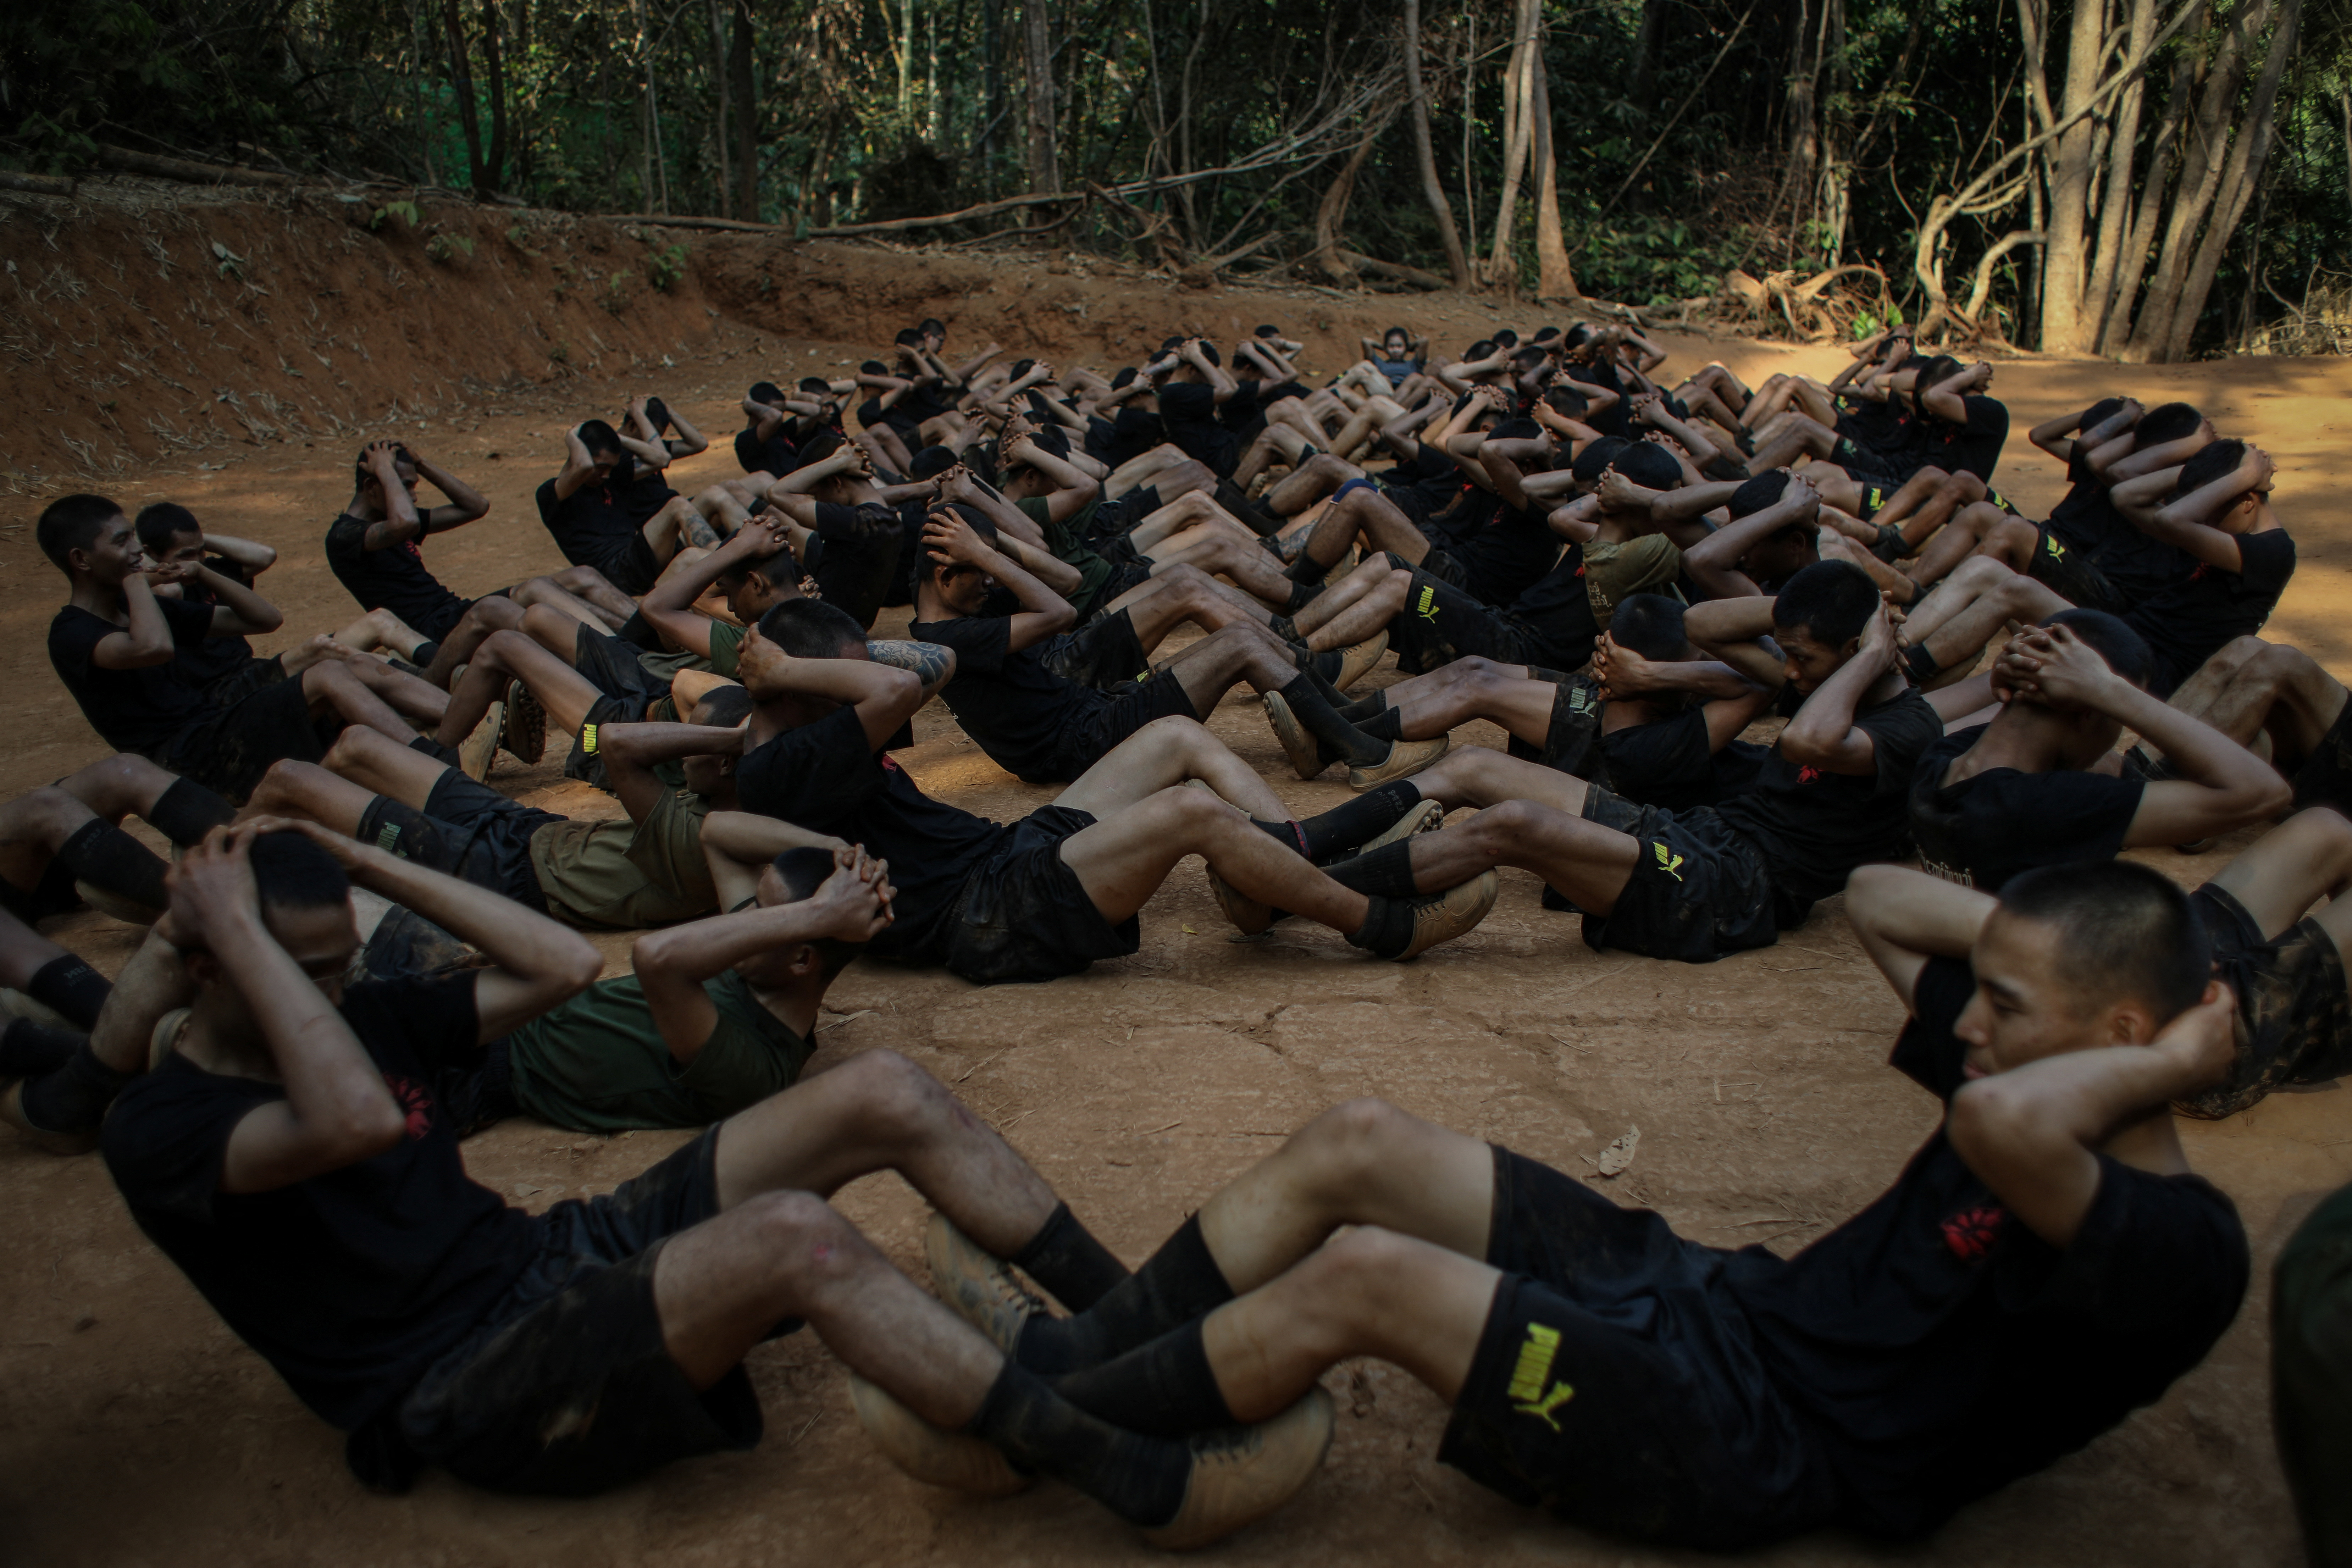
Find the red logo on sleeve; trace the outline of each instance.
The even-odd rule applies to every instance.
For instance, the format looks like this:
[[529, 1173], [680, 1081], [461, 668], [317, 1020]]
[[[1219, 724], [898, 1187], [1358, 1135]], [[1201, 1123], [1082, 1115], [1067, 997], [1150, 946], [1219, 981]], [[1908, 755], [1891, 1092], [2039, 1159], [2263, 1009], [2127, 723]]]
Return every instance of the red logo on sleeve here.
[[404, 1077], [386, 1076], [384, 1081], [404, 1110], [406, 1136], [412, 1141], [421, 1141], [429, 1134], [434, 1101], [430, 1092], [421, 1084]]
[[1959, 1212], [1943, 1220], [1941, 1227], [1945, 1243], [1949, 1250], [1963, 1262], [1976, 1263], [1989, 1252], [2008, 1216], [2006, 1211], [1997, 1204], [1984, 1204]]
[[1797, 781], [1801, 784], [1810, 784], [1817, 781], [1823, 776], [1822, 771], [1815, 765], [1804, 765], [1800, 768]]

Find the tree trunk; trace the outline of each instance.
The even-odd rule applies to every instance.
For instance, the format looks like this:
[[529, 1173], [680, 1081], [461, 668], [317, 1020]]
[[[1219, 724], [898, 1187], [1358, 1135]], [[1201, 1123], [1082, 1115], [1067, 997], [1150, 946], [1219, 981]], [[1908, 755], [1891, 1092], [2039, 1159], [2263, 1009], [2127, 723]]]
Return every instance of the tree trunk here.
[[481, 192], [483, 166], [482, 149], [478, 121], [478, 109], [469, 50], [458, 0], [443, 0], [444, 25], [450, 56], [453, 95], [457, 100], [461, 128], [467, 153], [469, 178], [478, 195]]
[[490, 132], [483, 168], [476, 173], [475, 188], [478, 199], [490, 199], [503, 185], [509, 153], [507, 90], [501, 42], [502, 22], [495, 0], [482, 0], [484, 43], [490, 101]]
[[1557, 160], [1548, 89], [1548, 69], [1540, 31], [1538, 37], [1532, 75], [1533, 96], [1531, 113], [1534, 122], [1533, 156], [1538, 182], [1537, 206], [1538, 298], [1572, 300], [1580, 297], [1564, 242], [1559, 200]]
[[1062, 190], [1055, 139], [1055, 91], [1046, 0], [1024, 0], [1023, 19], [1028, 130], [1027, 156], [1030, 191], [1034, 194], [1053, 194]]
[[2230, 134], [2244, 78], [2247, 45], [2267, 28], [2273, 11], [2272, 0], [2257, 0], [2231, 17], [2200, 95], [2166, 228], [2165, 241], [2122, 357], [2140, 363], [2161, 359], [2170, 336], [2173, 319], [2190, 270], [2196, 240], [2221, 184]]
[[1517, 260], [1511, 249], [1517, 202], [1524, 181], [1535, 120], [1533, 82], [1542, 0], [1515, 0], [1514, 41], [1506, 71], [1506, 150], [1499, 203], [1486, 276], [1487, 286], [1515, 290], [1517, 279]]
[[2218, 192], [2217, 211], [2191, 262], [2161, 345], [2161, 359], [2168, 363], [2184, 359], [2224, 251], [2234, 237], [2251, 199], [2259, 185], [2276, 127], [2275, 104], [2298, 28], [2302, 0], [2282, 0], [2263, 72], [2252, 101], [2237, 129]]
[[1632, 47], [1631, 71], [1626, 99], [1636, 109], [1646, 112], [1650, 108], [1654, 84], [1654, 58], [1664, 12], [1671, 0], [1644, 0], [1641, 18]]
[[2117, 258], [2117, 273], [2096, 352], [2104, 357], [2120, 357], [2132, 324], [2134, 302], [2145, 270], [2175, 163], [2179, 129], [2193, 97], [2199, 64], [2195, 48], [2182, 47], [2168, 85], [2163, 117], [2153, 138], [2150, 168], [2141, 186], [2133, 220]]
[[753, 50], [753, 29], [749, 0], [733, 0], [731, 37], [728, 65], [736, 144], [737, 214], [744, 219], [758, 221], [761, 214], [756, 69]]
[[1436, 169], [1421, 58], [1422, 41], [1419, 0], [1404, 0], [1405, 57], [1409, 106], [1418, 168], [1423, 191], [1446, 253], [1449, 268], [1455, 289], [1469, 289], [1473, 281], [1469, 262]]
[[717, 167], [717, 183], [721, 217], [733, 219], [733, 184], [730, 175], [729, 132], [731, 119], [723, 6], [727, 0], [708, 0], [708, 22], [712, 81], [717, 103], [712, 122], [712, 140]]
[[914, 0], [900, 0], [900, 25], [898, 35], [898, 82], [897, 103], [902, 136], [905, 132], [910, 119], [912, 103], [912, 59], [914, 41]]
[[1356, 271], [1340, 258], [1341, 230], [1356, 181], [1370, 154], [1390, 121], [1384, 116], [1367, 125], [1364, 134], [1321, 199], [1316, 215], [1314, 260], [1320, 272], [1339, 286], [1352, 288], [1360, 282]]
[[[2049, 192], [2041, 272], [2040, 349], [2046, 353], [2073, 354], [2084, 352], [2094, 339], [2096, 322], [2084, 310], [2086, 227], [2097, 126], [2087, 114], [2059, 135], [2046, 152]], [[2107, 9], [2104, 0], [2074, 0], [2060, 115], [2071, 116], [2087, 105], [2100, 79], [2105, 49]]]
[[984, 80], [986, 100], [982, 119], [982, 130], [977, 152], [984, 177], [993, 172], [996, 157], [996, 129], [1005, 113], [1005, 91], [1003, 66], [1003, 26], [1001, 0], [983, 0], [982, 34], [983, 42]]
[[[2125, 88], [2117, 102], [2106, 161], [2105, 181], [2092, 270], [2083, 293], [2081, 342], [2087, 347], [2103, 346], [2115, 299], [2115, 286], [2122, 248], [2133, 225], [2134, 178], [2138, 123], [2146, 96], [2144, 81], [2136, 80]], [[2144, 48], [2156, 26], [2156, 0], [2133, 0], [2126, 47], [2127, 56]]]

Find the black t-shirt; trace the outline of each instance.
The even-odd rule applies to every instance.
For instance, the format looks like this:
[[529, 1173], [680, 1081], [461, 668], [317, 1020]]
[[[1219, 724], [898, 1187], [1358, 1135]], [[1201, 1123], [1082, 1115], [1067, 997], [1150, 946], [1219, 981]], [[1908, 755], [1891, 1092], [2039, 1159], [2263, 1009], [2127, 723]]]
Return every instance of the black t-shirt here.
[[1623, 395], [1623, 384], [1613, 361], [1604, 358], [1592, 364], [1572, 363], [1566, 367], [1565, 374], [1570, 381], [1619, 394], [1619, 401], [1598, 416], [1589, 414], [1580, 421], [1604, 436], [1631, 439], [1634, 433], [1630, 423], [1630, 409]]
[[1874, 737], [1875, 768], [1871, 775], [1832, 773], [1790, 762], [1777, 740], [1763, 763], [1753, 789], [1725, 802], [1717, 809], [1726, 822], [1758, 843], [1773, 875], [1777, 916], [1783, 930], [1801, 923], [1814, 901], [1842, 890], [1849, 873], [1860, 864], [1905, 858], [1907, 847], [1907, 796], [1918, 757], [1942, 734], [1941, 720], [1916, 689], [1907, 688], [1898, 696], [1854, 713], [1854, 723]]
[[1218, 419], [1214, 388], [1207, 383], [1171, 381], [1163, 385], [1157, 397], [1167, 438], [1191, 458], [1202, 462], [1221, 478], [1230, 478], [1238, 463], [1239, 445], [1233, 431]]
[[[900, 569], [908, 531], [900, 514], [884, 502], [870, 501], [851, 505], [818, 502], [815, 507], [814, 539], [803, 566], [817, 582], [821, 596], [848, 613], [865, 627], [870, 628], [896, 582], [903, 582], [908, 574]], [[919, 544], [919, 524], [914, 539]]]
[[1570, 542], [1543, 574], [1537, 577], [1503, 610], [1531, 639], [1534, 664], [1556, 670], [1577, 670], [1591, 659], [1599, 634], [1586, 585], [1581, 543]]
[[1919, 458], [1948, 471], [1967, 471], [1990, 483], [2005, 442], [2011, 418], [2005, 405], [1995, 398], [1969, 394], [1962, 399], [1968, 414], [1964, 424], [1932, 418], [1922, 422], [1922, 444]]
[[818, 721], [779, 734], [744, 756], [738, 772], [738, 793], [743, 807], [855, 843], [889, 862], [896, 920], [867, 944], [869, 951], [885, 958], [918, 955], [941, 921], [951, 914], [967, 879], [1010, 829], [925, 795], [891, 758], [873, 752], [854, 708], [846, 705]]
[[1154, 448], [1165, 438], [1165, 429], [1158, 414], [1123, 403], [1111, 419], [1090, 418], [1084, 445], [1087, 454], [1114, 469]]
[[1057, 675], [1044, 663], [1039, 646], [1015, 650], [1010, 647], [1011, 617], [1000, 615], [982, 615], [910, 624], [908, 637], [953, 648], [957, 656], [957, 671], [939, 693], [959, 723], [992, 761], [1024, 782], [1055, 782], [1070, 775], [1064, 765], [1063, 738], [1072, 726], [1112, 701], [1107, 694]]
[[124, 1089], [106, 1119], [101, 1140], [108, 1166], [140, 1227], [181, 1269], [236, 1334], [266, 1358], [302, 1401], [329, 1423], [348, 1431], [388, 1407], [480, 1321], [529, 1263], [541, 1240], [538, 1222], [467, 1176], [455, 1124], [433, 1089], [437, 1074], [478, 1058], [475, 973], [367, 982], [347, 989], [341, 1012], [407, 1114], [406, 1136], [393, 1149], [363, 1162], [266, 1193], [231, 1195], [219, 1188], [231, 1132], [256, 1108], [286, 1097], [282, 1085], [210, 1073], [176, 1056]]
[[2141, 781], [2071, 769], [2030, 773], [2011, 768], [1992, 768], [1948, 786], [1942, 782], [1951, 766], [1984, 735], [1981, 727], [1945, 736], [1923, 753], [1912, 784], [1909, 805], [1910, 830], [1926, 868], [1936, 876], [1995, 893], [2015, 876], [2038, 868], [2113, 858], [2119, 851], [2145, 790]]
[[[208, 637], [180, 646], [175, 658], [187, 669], [192, 683], [201, 690], [209, 689], [215, 682], [238, 675], [255, 658], [248, 638], [241, 635]], [[252, 581], [244, 568], [224, 557], [213, 556], [204, 560], [203, 566], [249, 588]], [[187, 603], [205, 605], [208, 610], [219, 607], [219, 600], [213, 591], [194, 582], [183, 585], [182, 598]]]
[[2235, 574], [2200, 561], [2186, 577], [2139, 601], [2123, 616], [2171, 667], [2176, 678], [2185, 678], [2229, 641], [2261, 631], [2292, 576], [2296, 563], [2296, 545], [2285, 528], [2237, 535], [2242, 558], [2241, 570]]
[[[1728, 1257], [1723, 1281], [1746, 1313], [1759, 1354], [1783, 1396], [1803, 1412], [1846, 1497], [1841, 1523], [1877, 1534], [1910, 1537], [1932, 1529], [1962, 1505], [2052, 1464], [2154, 1401], [2204, 1357], [2238, 1312], [2251, 1270], [2247, 1240], [2231, 1201], [2199, 1175], [2156, 1175], [2100, 1154], [2099, 1187], [2080, 1232], [2064, 1250], [2051, 1247], [2013, 1217], [1953, 1150], [1940, 1128], [1879, 1200], [1788, 1261], [1753, 1247]], [[1915, 986], [1916, 1009], [1892, 1056], [1896, 1067], [1947, 1100], [1961, 1087], [1966, 1049], [1951, 1030], [1976, 987], [1967, 963], [1940, 957], [1927, 963]]]
[[647, 463], [631, 453], [614, 473], [614, 492], [622, 509], [638, 529], [652, 519], [677, 492], [668, 484], [665, 468]]
[[325, 552], [331, 572], [363, 610], [385, 608], [412, 626], [425, 629], [463, 612], [467, 601], [439, 583], [422, 561], [420, 541], [412, 540], [374, 550], [365, 549], [364, 540], [370, 522], [345, 513], [332, 521], [325, 538]]
[[1838, 433], [1871, 453], [1890, 457], [1905, 454], [1913, 446], [1916, 426], [1906, 401], [1895, 395], [1882, 400], [1842, 395], [1844, 406], [1835, 424]]
[[[160, 763], [167, 760], [172, 742], [185, 727], [205, 715], [210, 707], [188, 664], [181, 658], [138, 668], [105, 670], [91, 661], [92, 651], [106, 637], [127, 629], [70, 603], [58, 610], [50, 624], [47, 644], [51, 664], [93, 728], [112, 749], [143, 755]], [[207, 637], [214, 606], [178, 599], [157, 599], [156, 604], [178, 648], [184, 650]]]
[[591, 479], [567, 498], [558, 499], [552, 478], [541, 485], [534, 497], [543, 523], [569, 563], [600, 567], [627, 547], [627, 542], [639, 533], [639, 525], [632, 521], [611, 479]]
[[1508, 606], [1557, 563], [1563, 540], [1548, 526], [1546, 510], [1517, 510], [1498, 501], [1482, 527], [1454, 527], [1444, 548], [1465, 567], [1470, 591], [1489, 605]]
[[734, 450], [744, 473], [765, 472], [779, 479], [797, 467], [797, 448], [787, 434], [790, 421], [780, 421], [773, 431], [764, 441], [758, 436], [756, 424], [750, 423], [734, 437]]
[[1254, 380], [1237, 380], [1235, 389], [1223, 404], [1217, 405], [1216, 417], [1243, 442], [1252, 440], [1265, 423], [1261, 411], [1261, 383]]
[[1704, 704], [1693, 704], [1674, 714], [1602, 732], [1600, 744], [1608, 763], [1610, 789], [1627, 800], [1680, 812], [1716, 804], [1752, 784], [1766, 752], [1764, 747], [1737, 741], [1728, 742], [1720, 753], [1711, 752]]

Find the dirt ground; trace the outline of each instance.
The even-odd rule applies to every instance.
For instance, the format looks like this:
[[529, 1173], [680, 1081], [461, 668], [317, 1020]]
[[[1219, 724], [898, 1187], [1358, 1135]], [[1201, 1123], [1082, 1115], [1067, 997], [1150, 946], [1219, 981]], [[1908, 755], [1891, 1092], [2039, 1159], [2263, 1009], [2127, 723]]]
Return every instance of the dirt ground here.
[[[491, 517], [428, 548], [442, 578], [476, 593], [560, 563], [529, 498], [558, 461], [562, 425], [658, 391], [719, 439], [677, 481], [731, 472], [732, 401], [753, 378], [834, 371], [879, 350], [900, 321], [938, 313], [961, 348], [990, 337], [1114, 365], [1164, 331], [1283, 323], [1328, 373], [1361, 332], [1399, 318], [1454, 344], [1505, 318], [1481, 301], [1350, 299], [1315, 289], [1195, 291], [1133, 269], [696, 237], [691, 274], [614, 316], [553, 289], [587, 246], [500, 260], [496, 218], [456, 214], [482, 241], [462, 267], [398, 257], [341, 213], [236, 206], [155, 209], [126, 181], [111, 213], [0, 205], [0, 251], [18, 292], [0, 314], [0, 477], [17, 492], [0, 515], [0, 665], [10, 678], [0, 795], [51, 780], [102, 751], [47, 668], [41, 637], [62, 584], [32, 546], [31, 521], [85, 461], [126, 505], [170, 498], [282, 552], [263, 586], [289, 617], [265, 652], [351, 613], [317, 546], [345, 496], [358, 433], [396, 435], [467, 476], [495, 501]], [[1832, 900], [1778, 946], [1698, 969], [1590, 951], [1517, 872], [1479, 931], [1407, 966], [1368, 962], [1323, 931], [1284, 927], [1262, 943], [1231, 942], [1195, 869], [1181, 869], [1145, 913], [1141, 952], [1049, 986], [977, 990], [945, 975], [858, 963], [835, 987], [817, 1067], [885, 1046], [920, 1060], [1005, 1131], [1111, 1245], [1136, 1262], [1224, 1180], [1334, 1100], [1368, 1093], [1559, 1165], [1710, 1244], [1801, 1247], [1878, 1193], [1935, 1122], [1934, 1102], [1884, 1064], [1902, 1016]], [[1108, 1514], [1062, 1489], [984, 1505], [916, 1486], [869, 1448], [848, 1409], [841, 1368], [806, 1334], [753, 1355], [770, 1434], [756, 1452], [688, 1464], [593, 1502], [495, 1499], [433, 1476], [404, 1500], [368, 1495], [344, 1471], [339, 1437], [302, 1409], [130, 1224], [96, 1156], [59, 1160], [0, 1139], [7, 1267], [0, 1269], [0, 1560], [48, 1564], [1087, 1562], [1149, 1555]], [[2184, 1132], [2193, 1162], [2235, 1198], [2256, 1246], [2257, 1288], [2216, 1353], [2158, 1404], [2057, 1467], [1969, 1508], [1928, 1542], [1899, 1550], [1825, 1533], [1766, 1554], [1784, 1563], [2291, 1563], [2300, 1556], [2268, 1432], [2267, 1267], [2296, 1219], [2352, 1174], [2352, 1107], [2327, 1084]], [[1328, 1379], [1345, 1411], [1328, 1467], [1286, 1510], [1218, 1550], [1230, 1562], [1646, 1563], [1669, 1560], [1508, 1505], [1433, 1462], [1444, 1413], [1401, 1373], [1361, 1363]], [[2336, 514], [2352, 366], [2259, 360], [2151, 371], [2027, 361], [1999, 368], [2014, 429], [2001, 487], [2035, 508], [2056, 498], [2058, 476], [2023, 441], [2030, 424], [2116, 388], [2193, 401], [2273, 452], [2303, 564], [2272, 628], [2351, 677], [2352, 531]], [[530, 1207], [608, 1189], [677, 1143], [680, 1134], [588, 1137], [513, 1121], [467, 1146], [475, 1174]], [[1003, 818], [1050, 798], [996, 770], [934, 706], [902, 760], [928, 791]], [[1343, 785], [1293, 780], [1255, 703], [1229, 700], [1212, 724], [1303, 814], [1341, 798]], [[845, 1190], [841, 1208], [919, 1276], [921, 1205], [892, 1176]], [[1751, 379], [1784, 363], [1829, 373], [1837, 351], [1670, 339], [1676, 366], [1720, 357]], [[606, 796], [504, 758], [494, 782], [531, 803], [578, 815], [618, 815]], [[86, 913], [51, 932], [112, 973], [134, 931]], [[1638, 1126], [1639, 1157], [1612, 1183], [1592, 1173], [1601, 1147]], [[2203, 858], [2147, 857], [2188, 884], [2207, 877], [2243, 839]], [[549, 361], [545, 344], [594, 330], [599, 363]], [[338, 363], [288, 385], [296, 344]], [[169, 439], [117, 413], [182, 410]], [[232, 279], [207, 249], [216, 237], [246, 262]], [[160, 279], [146, 237], [178, 261]], [[598, 939], [617, 972], [628, 942]]]

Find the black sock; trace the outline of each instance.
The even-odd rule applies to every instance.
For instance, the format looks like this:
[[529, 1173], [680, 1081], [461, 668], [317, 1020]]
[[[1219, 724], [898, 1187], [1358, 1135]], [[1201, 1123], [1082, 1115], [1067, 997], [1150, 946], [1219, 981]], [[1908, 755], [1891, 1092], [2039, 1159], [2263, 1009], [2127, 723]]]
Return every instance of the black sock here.
[[73, 953], [62, 953], [34, 973], [24, 988], [26, 994], [85, 1031], [92, 1027], [111, 990], [111, 984]]
[[1364, 720], [1387, 710], [1389, 703], [1385, 689], [1373, 692], [1366, 698], [1348, 704], [1340, 709], [1341, 715], [1351, 722], [1360, 725]]
[[[1348, 943], [1384, 958], [1392, 958], [1402, 952], [1412, 941], [1414, 922], [1411, 903], [1400, 898], [1374, 896], [1369, 900], [1370, 905], [1364, 926], [1346, 938]], [[1404, 848], [1402, 844], [1391, 847]]]
[[356, 836], [360, 841], [434, 869], [448, 869], [446, 847], [436, 824], [421, 811], [386, 796], [376, 795], [363, 811]]
[[1942, 668], [1924, 642], [1906, 648], [1902, 657], [1904, 666], [1914, 680], [1923, 686], [1939, 673]]
[[1412, 780], [1396, 780], [1381, 785], [1330, 810], [1299, 823], [1309, 847], [1308, 858], [1319, 861], [1336, 852], [1353, 849], [1391, 826], [1423, 799]]
[[1317, 562], [1303, 549], [1297, 560], [1291, 563], [1286, 574], [1293, 583], [1304, 584], [1320, 584], [1331, 569], [1329, 565]]
[[1351, 700], [1335, 685], [1335, 678], [1344, 665], [1345, 656], [1341, 650], [1329, 650], [1319, 653], [1310, 652], [1297, 666], [1301, 673], [1313, 681], [1318, 693], [1337, 710], [1352, 705]]
[[416, 750], [449, 767], [460, 767], [461, 759], [457, 748], [440, 743], [432, 734], [420, 734], [409, 742], [411, 749]]
[[102, 819], [93, 819], [69, 836], [57, 852], [57, 860], [79, 880], [162, 911], [169, 899], [164, 888], [166, 862], [114, 825]]
[[1286, 615], [1276, 615], [1270, 617], [1269, 627], [1275, 636], [1288, 643], [1295, 645], [1303, 645], [1304, 639], [1291, 618]]
[[1293, 582], [1288, 600], [1285, 606], [1286, 613], [1294, 616], [1308, 604], [1320, 595], [1324, 590], [1319, 580], [1313, 582]]
[[1286, 521], [1267, 514], [1228, 479], [1219, 480], [1213, 498], [1217, 504], [1256, 534], [1263, 536], [1278, 532]]
[[1339, 861], [1325, 868], [1326, 873], [1343, 886], [1378, 900], [1410, 900], [1417, 896], [1410, 859], [1411, 840], [1406, 838]]
[[212, 827], [226, 825], [234, 819], [235, 808], [222, 796], [192, 779], [179, 779], [163, 792], [152, 809], [143, 814], [146, 821], [177, 846], [187, 847], [200, 843]]
[[60, 1069], [89, 1037], [84, 1032], [27, 1018], [14, 1018], [0, 1032], [0, 1078], [33, 1078]]
[[130, 1080], [130, 1075], [117, 1072], [98, 1058], [85, 1041], [60, 1068], [39, 1078], [28, 1079], [22, 1086], [21, 1105], [25, 1120], [38, 1131], [79, 1134], [95, 1132], [113, 1099]]
[[1284, 847], [1311, 860], [1315, 858], [1309, 853], [1310, 839], [1304, 823], [1295, 820], [1275, 822], [1252, 817], [1252, 825]]
[[1077, 1221], [1066, 1203], [1059, 1204], [1034, 1237], [1008, 1259], [1046, 1289], [1066, 1308], [1076, 1312], [1091, 1307], [1111, 1289], [1129, 1277], [1129, 1270]]
[[1171, 1521], [1182, 1504], [1190, 1477], [1190, 1452], [1184, 1444], [1125, 1432], [1077, 1408], [1037, 1376], [1008, 1360], [966, 1431], [1001, 1448], [1018, 1468], [1058, 1479], [1076, 1488], [1131, 1523], [1150, 1527]]
[[1055, 1389], [1078, 1408], [1128, 1430], [1150, 1436], [1181, 1436], [1237, 1424], [1218, 1385], [1205, 1351], [1202, 1320], [1197, 1320], [1101, 1365], [1056, 1379]]
[[1387, 741], [1402, 740], [1402, 719], [1399, 710], [1391, 709], [1382, 710], [1362, 721], [1351, 721], [1361, 732], [1375, 740]]
[[1355, 766], [1371, 765], [1386, 759], [1390, 750], [1388, 743], [1372, 741], [1339, 716], [1335, 706], [1318, 689], [1310, 676], [1304, 674], [1279, 690], [1299, 724], [1340, 759]]
[[1097, 1365], [1185, 1324], [1233, 1299], [1233, 1292], [1206, 1246], [1196, 1215], [1176, 1232], [1146, 1264], [1086, 1311], [1062, 1321], [1033, 1316], [1024, 1327], [1016, 1359], [1025, 1369], [1053, 1376]]
[[420, 643], [412, 656], [412, 662], [421, 668], [428, 668], [436, 661], [441, 644], [436, 640]]

